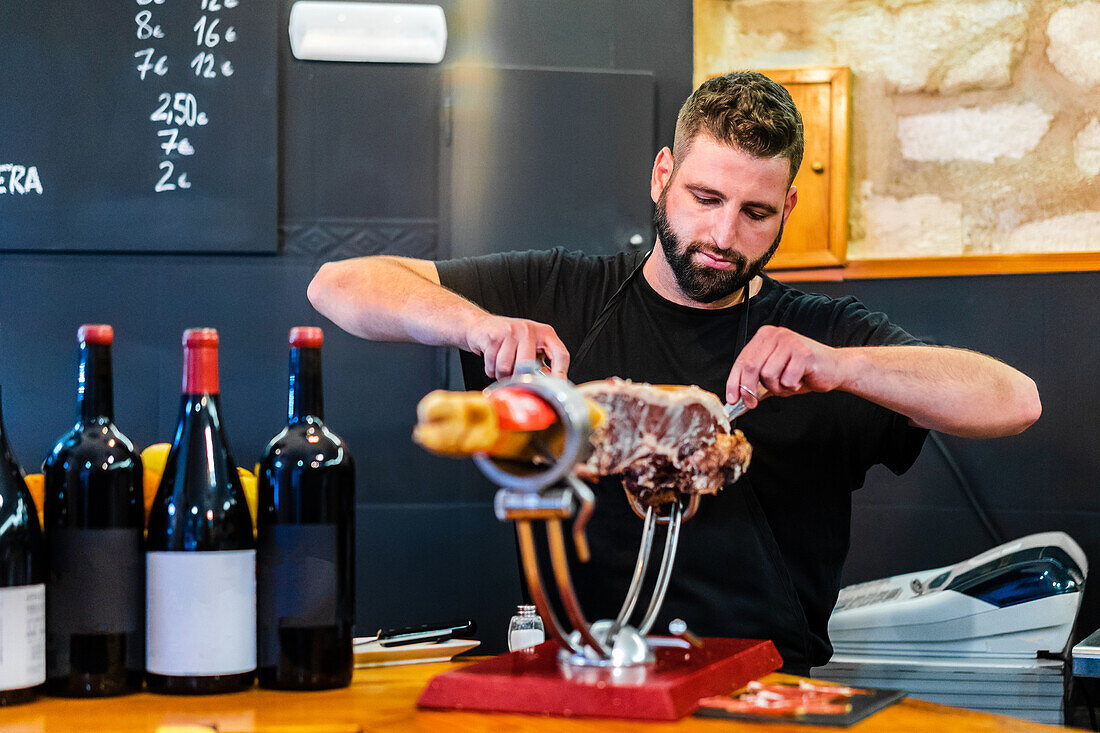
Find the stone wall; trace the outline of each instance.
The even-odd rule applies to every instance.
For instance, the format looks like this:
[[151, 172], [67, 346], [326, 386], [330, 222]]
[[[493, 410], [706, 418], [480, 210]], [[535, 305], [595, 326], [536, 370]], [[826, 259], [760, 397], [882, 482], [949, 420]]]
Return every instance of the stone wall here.
[[695, 82], [733, 69], [848, 65], [852, 70], [849, 259], [1100, 250], [1100, 1], [1046, 0], [695, 0]]

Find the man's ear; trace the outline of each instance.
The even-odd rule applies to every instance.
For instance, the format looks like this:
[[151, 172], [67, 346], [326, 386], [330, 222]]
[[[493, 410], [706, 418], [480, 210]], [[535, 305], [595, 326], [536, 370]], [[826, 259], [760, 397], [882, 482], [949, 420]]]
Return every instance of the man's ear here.
[[660, 196], [671, 177], [674, 166], [674, 161], [672, 153], [668, 147], [664, 147], [657, 155], [653, 167], [651, 178], [651, 198], [654, 203], [658, 202]]
[[784, 224], [797, 203], [797, 189], [795, 186], [791, 186], [788, 190], [784, 204], [783, 217]]

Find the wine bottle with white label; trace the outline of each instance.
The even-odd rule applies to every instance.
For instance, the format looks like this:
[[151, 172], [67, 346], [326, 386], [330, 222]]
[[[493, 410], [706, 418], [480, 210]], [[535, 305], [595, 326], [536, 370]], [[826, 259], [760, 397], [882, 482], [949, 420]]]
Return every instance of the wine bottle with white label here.
[[105, 324], [87, 324], [80, 327], [76, 424], [59, 439], [43, 466], [45, 486], [45, 526], [49, 560], [47, 587], [47, 689], [50, 694], [81, 697], [114, 695], [141, 690], [144, 665], [144, 560], [142, 537], [144, 527], [143, 472], [139, 453], [114, 424], [112, 361], [113, 328]]
[[40, 694], [46, 678], [45, 651], [45, 580], [46, 570], [41, 529], [37, 511], [25, 481], [24, 473], [13, 456], [0, 412], [0, 706], [30, 701]]
[[146, 681], [150, 691], [165, 693], [214, 693], [238, 691], [252, 686], [256, 665], [256, 554], [251, 519], [237, 469], [231, 454], [224, 429], [218, 378], [218, 335], [215, 329], [192, 329], [184, 332], [184, 374], [179, 423], [150, 512], [146, 545]]
[[352, 645], [354, 610], [354, 464], [345, 442], [324, 423], [321, 374], [322, 330], [315, 327], [297, 327], [290, 330], [289, 424], [270, 441], [261, 460], [258, 480], [259, 598], [259, 681], [262, 686], [284, 689], [323, 689], [347, 686], [351, 681], [353, 661]]

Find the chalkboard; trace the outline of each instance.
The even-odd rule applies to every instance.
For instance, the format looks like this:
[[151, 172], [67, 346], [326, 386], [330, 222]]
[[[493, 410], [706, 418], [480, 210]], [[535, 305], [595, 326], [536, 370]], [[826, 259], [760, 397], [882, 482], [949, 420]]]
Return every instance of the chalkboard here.
[[273, 252], [277, 247], [277, 8], [272, 0], [87, 0], [80, 2], [0, 0], [0, 250], [38, 251], [215, 252]]

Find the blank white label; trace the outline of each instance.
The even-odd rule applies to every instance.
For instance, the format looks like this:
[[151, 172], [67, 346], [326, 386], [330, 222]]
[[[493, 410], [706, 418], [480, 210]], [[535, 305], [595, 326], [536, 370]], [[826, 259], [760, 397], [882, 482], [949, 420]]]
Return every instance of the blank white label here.
[[0, 588], [0, 689], [11, 690], [32, 687], [43, 683], [46, 677], [45, 660], [45, 584]]
[[146, 553], [146, 669], [151, 673], [176, 676], [203, 676], [245, 673], [256, 669], [256, 550], [236, 551], [162, 551]]

